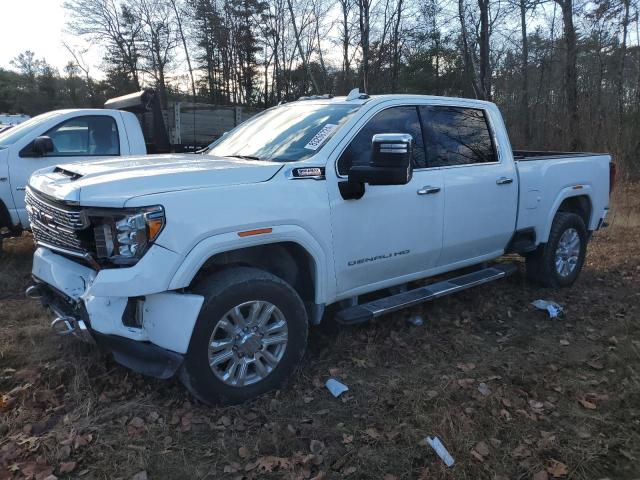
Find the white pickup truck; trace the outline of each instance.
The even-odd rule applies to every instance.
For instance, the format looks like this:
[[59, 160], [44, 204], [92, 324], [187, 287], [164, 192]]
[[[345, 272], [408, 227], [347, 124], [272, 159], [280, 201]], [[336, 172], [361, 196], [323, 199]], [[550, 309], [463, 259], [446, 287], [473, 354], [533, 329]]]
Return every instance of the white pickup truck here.
[[[177, 372], [188, 389], [205, 403], [239, 403], [274, 388], [290, 377], [304, 356], [309, 326], [320, 323], [326, 306], [336, 304], [338, 322], [353, 324], [502, 277], [514, 272], [515, 265], [486, 263], [512, 251], [525, 256], [528, 276], [552, 288], [573, 284], [582, 268], [590, 235], [604, 224], [613, 178], [611, 158], [604, 154], [513, 152], [499, 111], [494, 104], [475, 100], [407, 95], [369, 96], [356, 92], [341, 98], [313, 97], [272, 108], [238, 126], [202, 154], [130, 158], [57, 166], [33, 174], [27, 192], [27, 205], [37, 246], [32, 271], [35, 281], [26, 294], [42, 299], [57, 315], [52, 325], [58, 333], [77, 335], [110, 348], [118, 362], [140, 372], [166, 379]], [[438, 282], [415, 282], [439, 275]]]
[[0, 134], [0, 248], [3, 238], [18, 235], [29, 226], [24, 200], [26, 185], [31, 174], [38, 169], [81, 159], [85, 162], [96, 158], [147, 154], [145, 141], [138, 119], [133, 113], [108, 109], [70, 109], [52, 111], [32, 118]]

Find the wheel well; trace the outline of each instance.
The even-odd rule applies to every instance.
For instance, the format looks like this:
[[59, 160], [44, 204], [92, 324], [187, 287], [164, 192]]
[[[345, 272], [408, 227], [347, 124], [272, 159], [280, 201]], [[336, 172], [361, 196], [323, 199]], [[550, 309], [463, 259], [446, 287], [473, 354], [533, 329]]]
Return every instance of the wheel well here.
[[13, 233], [17, 235], [21, 232], [21, 228], [17, 225], [13, 225], [12, 221], [11, 216], [4, 202], [0, 201], [0, 229], [5, 227], [9, 229]]
[[195, 276], [191, 283], [196, 283], [202, 278], [220, 270], [234, 266], [247, 266], [262, 269], [280, 278], [290, 284], [297, 292], [305, 303], [315, 303], [315, 264], [313, 259], [307, 251], [297, 243], [291, 242], [281, 242], [283, 243], [268, 244], [249, 247], [217, 254], [208, 259]]
[[568, 212], [578, 214], [582, 219], [588, 231], [592, 211], [591, 202], [587, 194], [578, 196], [566, 198], [561, 204], [558, 209], [558, 211]]

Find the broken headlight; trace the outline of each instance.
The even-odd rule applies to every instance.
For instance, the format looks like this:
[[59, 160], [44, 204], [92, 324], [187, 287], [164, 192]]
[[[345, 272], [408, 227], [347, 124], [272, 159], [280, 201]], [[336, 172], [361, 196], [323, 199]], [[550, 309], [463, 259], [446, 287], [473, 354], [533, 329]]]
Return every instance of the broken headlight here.
[[135, 209], [119, 210], [96, 210], [88, 212], [89, 217], [93, 226], [96, 254], [96, 258], [100, 263], [105, 261], [118, 265], [126, 266], [135, 264], [142, 256], [158, 237], [165, 225], [165, 216], [163, 207], [158, 206]]

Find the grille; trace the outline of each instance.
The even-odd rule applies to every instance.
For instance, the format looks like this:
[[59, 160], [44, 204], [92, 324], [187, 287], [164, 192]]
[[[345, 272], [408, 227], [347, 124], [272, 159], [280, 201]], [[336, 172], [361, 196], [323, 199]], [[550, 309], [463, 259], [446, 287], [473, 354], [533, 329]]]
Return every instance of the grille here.
[[86, 253], [77, 232], [84, 229], [88, 226], [86, 220], [80, 211], [67, 207], [56, 205], [49, 201], [44, 199], [27, 188], [25, 199], [32, 231], [36, 242], [82, 254]]

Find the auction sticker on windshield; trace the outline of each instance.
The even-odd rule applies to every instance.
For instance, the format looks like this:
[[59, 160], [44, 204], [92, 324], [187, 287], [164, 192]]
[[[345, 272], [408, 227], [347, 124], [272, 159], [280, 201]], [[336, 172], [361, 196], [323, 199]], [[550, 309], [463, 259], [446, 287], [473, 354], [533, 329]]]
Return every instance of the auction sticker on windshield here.
[[334, 132], [339, 125], [333, 124], [327, 124], [303, 147], [306, 149], [313, 150], [317, 150], [324, 140]]

